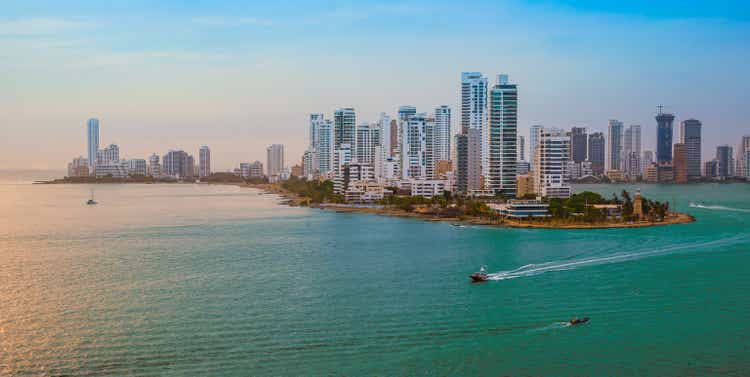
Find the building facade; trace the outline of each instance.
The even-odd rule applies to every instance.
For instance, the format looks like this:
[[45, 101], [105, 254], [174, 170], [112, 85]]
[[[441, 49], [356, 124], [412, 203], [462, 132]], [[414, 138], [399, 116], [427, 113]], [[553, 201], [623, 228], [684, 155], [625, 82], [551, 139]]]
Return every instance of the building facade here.
[[199, 178], [207, 177], [211, 175], [211, 155], [209, 147], [204, 145], [199, 148]]
[[489, 168], [489, 150], [487, 145], [489, 140], [488, 117], [487, 110], [488, 102], [487, 97], [488, 83], [487, 78], [479, 72], [462, 72], [461, 77], [461, 128], [474, 129], [479, 130], [480, 140], [480, 166], [481, 174], [487, 176]]
[[280, 144], [273, 144], [267, 148], [267, 174], [269, 178], [274, 177], [280, 177], [284, 168], [284, 146]]
[[615, 119], [609, 120], [608, 129], [606, 170], [622, 170], [623, 138], [623, 123]]
[[489, 166], [488, 173], [485, 177], [486, 181], [485, 189], [508, 196], [515, 197], [516, 191], [517, 159], [518, 161], [517, 145], [518, 95], [517, 85], [508, 83], [508, 75], [498, 75], [497, 84], [490, 90], [489, 151]]
[[92, 175], [94, 174], [97, 161], [96, 159], [99, 148], [99, 120], [96, 118], [90, 118], [87, 123], [87, 160], [89, 164], [89, 174]]
[[673, 174], [675, 183], [687, 183], [688, 179], [689, 153], [688, 149], [686, 144], [680, 143], [675, 143], [673, 146]]
[[529, 161], [531, 165], [529, 169], [534, 170], [534, 162], [536, 158], [536, 145], [537, 147], [540, 132], [544, 129], [542, 125], [531, 125], [529, 133]]
[[436, 108], [434, 112], [435, 133], [434, 142], [434, 161], [447, 161], [451, 159], [451, 108], [445, 104]]
[[553, 128], [545, 129], [540, 132], [540, 136], [537, 147], [534, 175], [534, 186], [540, 196], [551, 198], [566, 198], [571, 196], [571, 186], [565, 181], [566, 171], [566, 166], [569, 159], [570, 143], [570, 137], [564, 130]]
[[334, 149], [338, 149], [343, 144], [347, 144], [352, 148], [356, 148], [356, 116], [354, 108], [340, 108], [335, 110], [334, 115]]
[[604, 174], [605, 166], [606, 145], [605, 142], [604, 134], [600, 132], [596, 132], [588, 135], [588, 159], [591, 163], [592, 174], [599, 176]]
[[673, 137], [673, 122], [675, 118], [673, 114], [662, 113], [661, 108], [655, 118], [657, 123], [657, 147], [656, 156], [658, 164], [672, 164], [672, 155], [673, 147], [672, 149]]
[[684, 120], [680, 125], [680, 143], [685, 145], [687, 149], [687, 174], [688, 178], [701, 177], [701, 168], [702, 128], [702, 124], [699, 120], [693, 119]]
[[716, 173], [716, 177], [722, 178], [722, 179], [734, 176], [734, 171], [733, 148], [727, 144], [722, 146], [718, 146], [716, 150], [716, 158], [717, 164]]
[[571, 161], [578, 163], [583, 162], [587, 160], [587, 133], [586, 128], [580, 127], [572, 127], [570, 133]]

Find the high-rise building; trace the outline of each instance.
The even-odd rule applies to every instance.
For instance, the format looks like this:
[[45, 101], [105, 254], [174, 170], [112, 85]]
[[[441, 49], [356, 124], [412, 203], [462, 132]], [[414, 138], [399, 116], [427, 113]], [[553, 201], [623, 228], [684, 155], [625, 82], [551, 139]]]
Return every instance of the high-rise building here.
[[162, 174], [162, 171], [160, 161], [160, 156], [155, 153], [154, 153], [149, 157], [148, 174], [151, 176], [155, 178], [160, 178]]
[[423, 113], [410, 116], [406, 121], [402, 129], [403, 134], [402, 139], [402, 175], [403, 179], [433, 179], [435, 162], [434, 155], [435, 125], [434, 120]]
[[655, 118], [657, 123], [657, 148], [656, 155], [658, 164], [671, 164], [672, 160], [673, 127], [674, 115], [672, 114], [662, 113], [661, 106]]
[[482, 176], [487, 176], [489, 172], [489, 150], [488, 146], [489, 138], [489, 133], [487, 107], [488, 105], [487, 97], [488, 83], [487, 78], [478, 72], [462, 72], [461, 77], [461, 129], [475, 129], [479, 130], [480, 138], [480, 154], [481, 158], [480, 167]]
[[348, 166], [352, 161], [352, 149], [350, 144], [341, 144], [334, 152], [334, 160], [333, 164], [334, 174], [333, 184], [334, 188], [334, 192], [339, 194], [343, 193], [348, 185], [345, 174]]
[[600, 132], [596, 132], [588, 135], [588, 159], [591, 163], [591, 170], [594, 175], [604, 175], [605, 159], [605, 141], [604, 134]]
[[497, 84], [490, 90], [489, 149], [489, 167], [485, 189], [511, 197], [515, 197], [516, 192], [517, 158], [518, 160], [517, 147], [518, 92], [517, 85], [508, 83], [508, 75], [498, 75]]
[[89, 174], [93, 175], [95, 171], [96, 163], [97, 153], [99, 149], [99, 122], [97, 118], [90, 118], [87, 123], [87, 148], [88, 146], [87, 154], [89, 166]]
[[738, 177], [742, 177], [746, 178], [750, 181], [750, 163], [747, 162], [750, 161], [750, 135], [744, 135], [741, 139], [737, 152], [736, 165], [736, 174]]
[[119, 146], [115, 144], [110, 144], [110, 145], [101, 150], [98, 150], [96, 155], [97, 165], [111, 164], [120, 162]]
[[641, 175], [642, 166], [641, 165], [641, 125], [631, 125], [624, 131], [623, 144], [623, 171], [630, 180], [634, 180]]
[[253, 179], [258, 179], [263, 178], [263, 164], [259, 161], [254, 161], [253, 163], [249, 164], [249, 171], [248, 178]]
[[209, 147], [204, 145], [200, 147], [199, 152], [199, 178], [207, 177], [211, 175], [211, 160], [210, 151]]
[[536, 147], [538, 143], [539, 134], [543, 129], [543, 125], [533, 125], [530, 127], [529, 138], [529, 155], [530, 169], [534, 171], [534, 164], [536, 153]]
[[445, 161], [450, 160], [451, 146], [451, 111], [450, 107], [446, 105], [443, 105], [436, 108], [434, 116], [435, 127], [434, 150], [434, 157], [435, 161]]
[[309, 117], [309, 131], [308, 150], [314, 151], [318, 144], [318, 128], [320, 124], [326, 121], [323, 113], [312, 113]]
[[722, 146], [718, 146], [716, 150], [717, 172], [716, 176], [721, 178], [725, 178], [734, 176], [734, 163], [733, 156], [732, 147], [728, 145], [724, 145]]
[[133, 176], [147, 176], [147, 164], [145, 159], [130, 159], [126, 162], [128, 175]]
[[701, 133], [702, 125], [700, 121], [695, 119], [688, 119], [680, 123], [680, 143], [685, 145], [687, 149], [687, 174], [688, 178], [701, 176], [701, 154], [702, 142]]
[[456, 135], [456, 182], [455, 191], [459, 193], [465, 194], [481, 188], [481, 172], [479, 164], [480, 160], [479, 150], [481, 137], [478, 129], [463, 129], [461, 133]]
[[381, 145], [381, 136], [380, 129], [377, 124], [363, 123], [357, 127], [356, 136], [356, 147], [354, 148], [356, 160], [360, 163], [374, 165], [376, 147]]
[[341, 144], [348, 144], [351, 148], [356, 148], [356, 119], [355, 110], [352, 108], [340, 108], [335, 110], [334, 117], [334, 149], [338, 149]]
[[284, 146], [280, 144], [273, 144], [267, 148], [267, 174], [269, 178], [274, 177], [279, 177], [284, 169]]
[[316, 174], [324, 175], [330, 173], [333, 169], [334, 135], [334, 127], [333, 122], [329, 120], [326, 120], [316, 125], [316, 129], [317, 135], [316, 139], [317, 145], [314, 150], [315, 156], [315, 162], [314, 160]]
[[586, 128], [580, 127], [572, 127], [570, 132], [571, 160], [574, 162], [578, 163], [586, 161], [587, 157], [587, 133]]
[[188, 179], [194, 177], [194, 161], [192, 156], [181, 150], [170, 150], [163, 157], [162, 162], [162, 172], [164, 175], [179, 179]]
[[89, 165], [87, 159], [80, 156], [73, 159], [72, 162], [68, 163], [67, 171], [67, 177], [85, 177], [89, 176]]
[[399, 154], [401, 149], [399, 145], [400, 136], [399, 127], [399, 121], [393, 118], [390, 122], [390, 151], [385, 151], [388, 155], [395, 158]]
[[688, 150], [686, 144], [678, 143], [673, 144], [673, 174], [675, 183], [687, 183], [688, 179], [688, 165], [689, 161], [688, 159], [689, 155]]
[[302, 168], [301, 176], [309, 178], [313, 177], [315, 174], [315, 153], [308, 149], [303, 154], [302, 159], [301, 170]]
[[518, 139], [517, 143], [518, 157], [518, 161], [526, 161], [525, 152], [525, 137], [520, 135], [516, 138]]
[[607, 170], [622, 170], [622, 165], [623, 145], [622, 141], [623, 137], [623, 123], [615, 119], [609, 120], [607, 144]]
[[643, 154], [642, 162], [643, 166], [644, 169], [649, 166], [653, 164], [655, 162], [654, 159], [653, 151], [644, 151]]
[[565, 181], [566, 171], [566, 166], [569, 160], [570, 140], [568, 133], [561, 129], [552, 128], [548, 129], [544, 128], [540, 133], [537, 148], [534, 175], [534, 186], [538, 194], [543, 197], [554, 198], [566, 198], [571, 196], [571, 186]]
[[407, 105], [403, 105], [405, 106], [400, 106], [398, 110], [398, 116], [399, 120], [406, 120], [410, 117], [416, 114], [416, 108], [415, 106]]
[[391, 157], [391, 143], [392, 139], [391, 130], [391, 118], [384, 112], [380, 114], [378, 121], [378, 127], [380, 130], [380, 144], [383, 148], [384, 157], [387, 158]]

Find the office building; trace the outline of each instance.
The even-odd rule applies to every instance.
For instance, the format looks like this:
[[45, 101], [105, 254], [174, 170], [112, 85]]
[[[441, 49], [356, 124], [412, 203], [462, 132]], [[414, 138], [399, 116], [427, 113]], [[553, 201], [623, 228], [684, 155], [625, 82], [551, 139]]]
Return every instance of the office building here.
[[475, 129], [479, 131], [480, 139], [480, 168], [482, 176], [487, 176], [489, 171], [489, 150], [488, 148], [489, 136], [487, 106], [488, 106], [487, 96], [488, 84], [487, 78], [478, 72], [462, 72], [461, 77], [461, 129]]
[[356, 160], [361, 163], [373, 165], [375, 158], [376, 147], [381, 145], [381, 130], [378, 126], [378, 124], [362, 123], [357, 127], [356, 134], [356, 145], [354, 149]]
[[516, 192], [517, 159], [518, 161], [517, 144], [518, 94], [517, 85], [509, 83], [507, 75], [498, 75], [497, 82], [490, 91], [489, 148], [489, 168], [485, 176], [486, 182], [485, 189], [515, 198]]
[[623, 172], [625, 173], [629, 180], [636, 180], [641, 174], [642, 167], [641, 164], [641, 125], [631, 125], [624, 131], [623, 144]]
[[168, 176], [178, 179], [191, 179], [194, 175], [194, 158], [182, 150], [170, 150], [162, 157], [162, 174]]
[[716, 150], [717, 172], [716, 176], [723, 179], [734, 176], [734, 171], [733, 148], [727, 144], [722, 146], [718, 146]]
[[355, 110], [352, 108], [340, 108], [335, 110], [334, 117], [334, 143], [333, 148], [338, 149], [343, 144], [347, 144], [352, 148], [356, 148], [356, 119]]
[[699, 120], [693, 119], [688, 119], [680, 123], [680, 143], [685, 145], [687, 149], [687, 174], [688, 178], [696, 178], [701, 176], [701, 168], [702, 128], [702, 124]]
[[538, 143], [539, 133], [542, 131], [543, 127], [542, 125], [531, 125], [529, 133], [529, 161], [531, 165], [529, 169], [534, 170], [534, 162], [536, 158], [536, 147]]
[[456, 135], [456, 181], [455, 190], [457, 193], [466, 194], [481, 188], [481, 180], [480, 157], [479, 151], [481, 135], [478, 129], [463, 129], [461, 133]]
[[446, 105], [442, 105], [435, 109], [434, 118], [435, 127], [434, 148], [434, 161], [447, 161], [451, 159], [451, 111], [450, 107]]
[[97, 153], [99, 149], [99, 122], [97, 118], [90, 118], [87, 123], [87, 154], [89, 166], [89, 176], [94, 174], [97, 161]]
[[599, 132], [595, 132], [588, 136], [588, 159], [591, 163], [591, 169], [593, 174], [599, 176], [604, 174], [606, 149], [605, 139], [603, 133]]
[[199, 148], [199, 175], [198, 173], [199, 178], [203, 178], [207, 177], [211, 175], [211, 156], [209, 147], [204, 145]]
[[657, 149], [656, 154], [657, 162], [659, 165], [672, 163], [673, 126], [674, 116], [673, 114], [662, 113], [661, 105], [659, 111], [655, 118], [657, 123]]
[[267, 148], [267, 174], [270, 180], [273, 177], [280, 177], [284, 168], [284, 146], [280, 144], [273, 144]]
[[561, 129], [553, 128], [545, 128], [540, 132], [537, 146], [534, 175], [534, 186], [540, 196], [551, 198], [566, 198], [571, 196], [571, 186], [565, 181], [566, 171], [566, 166], [569, 159], [570, 143], [570, 138], [567, 132]]
[[673, 146], [673, 175], [675, 183], [687, 183], [688, 179], [688, 159], [689, 155], [687, 145], [680, 143], [675, 143]]
[[410, 116], [403, 124], [402, 131], [402, 150], [401, 154], [402, 162], [402, 175], [403, 179], [433, 179], [435, 163], [434, 154], [435, 126], [434, 120], [422, 113]]
[[587, 133], [586, 128], [580, 127], [572, 127], [570, 132], [571, 160], [574, 162], [579, 163], [583, 162], [587, 160]]
[[607, 170], [622, 170], [623, 141], [623, 123], [617, 120], [609, 120], [607, 146]]
[[717, 177], [718, 173], [718, 164], [716, 159], [712, 159], [714, 160], [706, 161], [704, 164], [704, 176], [707, 177], [712, 178]]

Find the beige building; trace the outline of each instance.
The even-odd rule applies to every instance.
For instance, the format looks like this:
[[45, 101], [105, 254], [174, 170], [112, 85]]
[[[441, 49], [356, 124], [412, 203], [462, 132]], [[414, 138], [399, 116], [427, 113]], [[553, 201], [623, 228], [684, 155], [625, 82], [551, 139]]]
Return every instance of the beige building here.
[[522, 198], [529, 194], [536, 194], [534, 186], [534, 178], [531, 174], [521, 175], [517, 176], [517, 197]]
[[607, 177], [613, 182], [626, 182], [626, 177], [624, 172], [617, 169], [615, 169], [607, 172]]

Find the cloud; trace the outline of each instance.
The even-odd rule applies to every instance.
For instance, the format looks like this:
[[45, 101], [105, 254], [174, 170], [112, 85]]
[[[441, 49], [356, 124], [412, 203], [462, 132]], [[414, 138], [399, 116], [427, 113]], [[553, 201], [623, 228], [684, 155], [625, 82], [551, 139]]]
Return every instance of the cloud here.
[[259, 26], [266, 27], [274, 25], [274, 21], [269, 19], [246, 17], [211, 16], [207, 17], [201, 17], [194, 20], [196, 24], [208, 27], [221, 27], [232, 28], [248, 26]]
[[56, 18], [31, 18], [29, 19], [23, 19], [0, 21], [0, 36], [30, 36], [51, 34], [78, 29], [91, 25], [69, 20]]

